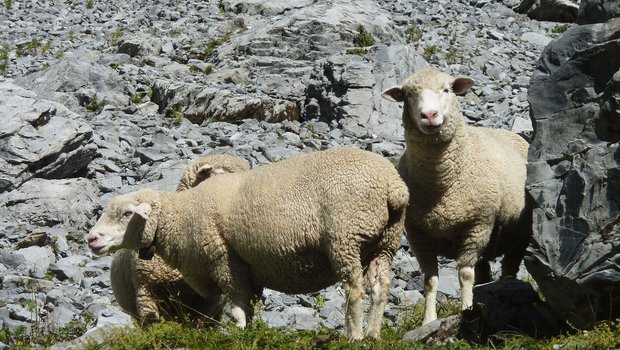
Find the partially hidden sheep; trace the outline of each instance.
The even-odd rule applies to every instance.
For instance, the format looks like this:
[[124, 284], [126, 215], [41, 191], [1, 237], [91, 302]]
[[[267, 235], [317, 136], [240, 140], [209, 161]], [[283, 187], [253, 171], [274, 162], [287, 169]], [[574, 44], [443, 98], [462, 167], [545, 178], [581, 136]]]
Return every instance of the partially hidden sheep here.
[[475, 82], [467, 77], [452, 77], [433, 69], [424, 69], [415, 73], [402, 85], [389, 88], [382, 94], [386, 99], [404, 103], [403, 114], [406, 148], [397, 168], [410, 190], [411, 197], [405, 223], [408, 239], [425, 277], [425, 312], [423, 325], [436, 319], [436, 296], [438, 284], [437, 255], [456, 259], [461, 290], [461, 302], [463, 309], [473, 306], [473, 284], [491, 281], [488, 261], [503, 254], [502, 277], [516, 276], [531, 234], [531, 205], [526, 197], [525, 186], [528, 143], [523, 138], [507, 130], [473, 127], [465, 124], [455, 95], [465, 93]]
[[366, 335], [378, 339], [390, 281], [390, 270], [393, 256], [400, 245], [400, 237], [403, 231], [405, 211], [409, 199], [407, 187], [389, 161], [376, 154], [352, 148], [338, 148], [293, 157], [244, 172], [215, 176], [195, 187], [178, 193], [166, 193], [145, 189], [114, 198], [106, 207], [102, 215], [88, 235], [88, 245], [93, 253], [99, 255], [122, 248], [145, 249], [154, 246], [157, 254], [182, 273], [186, 282], [201, 295], [207, 295], [215, 283], [230, 300], [233, 321], [241, 328], [245, 327], [251, 312], [250, 302], [258, 298], [265, 287], [287, 293], [306, 293], [318, 291], [342, 280], [348, 297], [344, 329], [350, 339], [362, 339], [362, 304], [365, 278], [371, 293], [371, 304]]
[[[207, 322], [220, 320], [227, 300], [215, 284], [208, 296], [204, 297], [195, 292], [184, 280], [180, 272], [166, 264], [159, 256], [155, 255], [152, 260], [140, 259], [136, 250], [121, 249], [115, 252], [111, 266], [110, 278], [114, 295], [121, 308], [136, 319], [143, 327], [159, 320], [160, 316], [166, 319], [181, 321], [194, 322], [202, 320]], [[226, 173], [237, 172], [249, 170], [248, 164], [242, 159], [229, 155], [224, 154], [204, 156], [193, 161], [186, 169], [182, 175], [177, 191], [181, 191], [194, 187], [211, 176]]]

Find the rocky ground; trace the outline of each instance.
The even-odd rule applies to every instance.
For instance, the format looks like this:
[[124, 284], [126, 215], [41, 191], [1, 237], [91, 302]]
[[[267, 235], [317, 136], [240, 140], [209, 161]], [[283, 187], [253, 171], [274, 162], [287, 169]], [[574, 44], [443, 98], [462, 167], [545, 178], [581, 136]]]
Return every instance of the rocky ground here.
[[[15, 329], [33, 324], [59, 328], [88, 314], [94, 316], [88, 327], [132, 324], [115, 303], [110, 286], [109, 271], [111, 256], [96, 258], [89, 253], [83, 238], [110, 196], [143, 187], [174, 190], [181, 172], [191, 159], [210, 152], [237, 154], [256, 166], [300, 153], [348, 145], [363, 148], [397, 160], [404, 147], [399, 106], [381, 99], [381, 91], [402, 81], [414, 70], [430, 64], [454, 75], [463, 74], [475, 78], [476, 86], [461, 101], [468, 123], [511, 129], [529, 138], [532, 130], [526, 97], [530, 77], [543, 48], [558, 35], [559, 23], [534, 21], [512, 10], [519, 2], [482, 0], [398, 1], [260, 1], [88, 1], [15, 1], [0, 11], [0, 173], [0, 328]], [[342, 328], [343, 289], [338, 285], [315, 294], [290, 296], [266, 290], [260, 315], [270, 326], [289, 329]], [[422, 283], [418, 266], [403, 236], [403, 246], [395, 258], [387, 319], [396, 323], [400, 314], [421, 299]], [[457, 296], [458, 286], [453, 262], [442, 261], [439, 287], [444, 300]]]

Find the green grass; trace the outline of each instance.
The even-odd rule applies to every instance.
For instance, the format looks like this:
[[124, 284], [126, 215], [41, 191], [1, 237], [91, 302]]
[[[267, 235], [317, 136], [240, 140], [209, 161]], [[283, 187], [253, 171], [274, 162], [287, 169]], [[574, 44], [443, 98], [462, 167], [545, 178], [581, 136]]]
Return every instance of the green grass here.
[[[106, 349], [117, 350], [142, 349], [240, 349], [244, 350], [277, 349], [290, 350], [318, 348], [323, 349], [366, 349], [389, 350], [422, 349], [482, 349], [489, 350], [536, 349], [545, 350], [568, 349], [613, 349], [620, 348], [620, 320], [601, 323], [591, 331], [581, 331], [571, 335], [564, 335], [544, 340], [538, 340], [525, 336], [512, 333], [503, 334], [495, 338], [496, 342], [482, 346], [461, 340], [442, 347], [406, 342], [401, 340], [405, 333], [420, 326], [423, 312], [423, 304], [418, 304], [402, 314], [397, 323], [397, 327], [383, 327], [380, 340], [375, 341], [368, 339], [356, 342], [350, 342], [338, 331], [323, 329], [311, 331], [286, 331], [270, 328], [260, 320], [250, 323], [243, 331], [230, 324], [210, 327], [199, 324], [182, 324], [163, 320], [145, 330], [138, 328], [125, 328], [114, 330], [107, 334], [104, 343]], [[58, 342], [73, 339], [83, 334], [92, 322], [92, 315], [84, 314], [61, 329], [42, 328], [31, 332], [21, 328], [10, 333], [7, 329], [0, 330], [0, 341], [8, 345], [9, 349], [28, 349], [46, 347]], [[439, 318], [460, 312], [457, 302], [450, 302], [438, 309]], [[87, 350], [102, 349], [101, 345], [91, 343], [83, 348]]]
[[[483, 346], [460, 340], [442, 347], [406, 342], [401, 340], [405, 332], [420, 325], [421, 319], [418, 308], [410, 312], [397, 328], [384, 327], [379, 341], [367, 339], [356, 342], [349, 342], [340, 332], [327, 329], [312, 331], [289, 332], [270, 328], [262, 321], [254, 321], [243, 331], [231, 325], [220, 328], [207, 328], [183, 325], [172, 322], [162, 322], [154, 325], [146, 330], [136, 329], [126, 329], [110, 334], [105, 343], [113, 350], [138, 349], [173, 349], [178, 348], [205, 349], [241, 349], [248, 350], [271, 349], [284, 349], [289, 350], [318, 348], [325, 349], [376, 349], [380, 350], [431, 349], [537, 349], [545, 350], [562, 349], [617, 349], [620, 345], [620, 328], [618, 322], [603, 323], [591, 331], [585, 331], [569, 336], [562, 336], [545, 340], [538, 340], [525, 336], [514, 334], [503, 334], [502, 344], [490, 344]], [[92, 350], [99, 349], [98, 345], [92, 344], [84, 348]]]
[[13, 1], [11, 0], [4, 0], [3, 5], [4, 3], [4, 6], [7, 10], [12, 8], [13, 4]]
[[552, 30], [553, 33], [558, 34], [564, 33], [571, 25], [570, 23], [567, 23], [563, 24], [556, 24]]

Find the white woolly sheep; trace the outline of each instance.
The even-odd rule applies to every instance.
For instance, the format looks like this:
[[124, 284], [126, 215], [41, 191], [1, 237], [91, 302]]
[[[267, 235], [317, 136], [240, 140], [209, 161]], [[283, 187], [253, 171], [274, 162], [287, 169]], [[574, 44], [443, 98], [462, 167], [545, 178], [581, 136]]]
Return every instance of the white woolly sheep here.
[[231, 301], [233, 321], [241, 328], [245, 327], [250, 311], [250, 300], [258, 298], [265, 287], [287, 293], [305, 293], [317, 291], [342, 280], [348, 296], [345, 324], [346, 333], [350, 339], [362, 339], [362, 301], [364, 293], [364, 273], [371, 290], [371, 304], [366, 335], [378, 339], [389, 286], [391, 261], [400, 243], [408, 197], [407, 187], [389, 161], [376, 154], [352, 148], [337, 148], [296, 156], [244, 172], [215, 176], [196, 187], [178, 193], [165, 193], [147, 189], [116, 197], [108, 204], [101, 217], [89, 233], [88, 240], [91, 251], [98, 255], [122, 248], [145, 249], [154, 246], [157, 253], [169, 264], [180, 271], [189, 285], [201, 295], [208, 295], [215, 283]]
[[[220, 290], [215, 286], [207, 298], [202, 297], [187, 285], [179, 271], [170, 267], [158, 256], [154, 256], [152, 260], [140, 259], [136, 251], [125, 249], [119, 249], [115, 254], [112, 262], [110, 275], [112, 287], [116, 300], [124, 311], [134, 317], [143, 327], [159, 320], [160, 315], [166, 319], [194, 322], [199, 320], [208, 321], [218, 321], [221, 317], [226, 301]], [[182, 191], [195, 186], [213, 175], [249, 170], [249, 165], [243, 159], [229, 155], [208, 155], [193, 161], [186, 169], [181, 178], [177, 191]]]
[[474, 280], [478, 283], [490, 281], [489, 260], [502, 255], [502, 277], [516, 276], [531, 234], [531, 212], [529, 201], [526, 197], [525, 186], [528, 143], [518, 135], [505, 130], [466, 126], [455, 95], [464, 93], [474, 84], [473, 80], [467, 77], [453, 77], [432, 69], [424, 69], [415, 73], [403, 85], [389, 88], [382, 94], [386, 99], [404, 103], [403, 114], [406, 148], [397, 168], [410, 190], [410, 201], [405, 222], [408, 240], [425, 276], [425, 312], [423, 325], [436, 319], [436, 296], [438, 284], [437, 255], [457, 260], [463, 310], [472, 306]]

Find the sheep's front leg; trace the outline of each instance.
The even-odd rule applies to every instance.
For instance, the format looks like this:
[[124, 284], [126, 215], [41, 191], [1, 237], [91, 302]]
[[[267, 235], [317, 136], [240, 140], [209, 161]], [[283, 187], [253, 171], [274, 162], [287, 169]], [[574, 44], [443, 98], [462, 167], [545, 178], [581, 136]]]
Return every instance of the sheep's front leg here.
[[465, 238], [457, 259], [459, 283], [461, 290], [461, 305], [463, 310], [470, 308], [473, 304], [473, 288], [475, 280], [475, 266], [483, 251], [489, 241], [491, 233], [491, 227], [483, 226], [476, 226], [465, 234]]
[[425, 232], [418, 230], [416, 231], [412, 226], [407, 223], [407, 237], [413, 251], [415, 257], [420, 265], [420, 268], [424, 276], [424, 290], [425, 304], [423, 325], [431, 322], [437, 319], [436, 304], [436, 299], [439, 281], [438, 278], [438, 266], [436, 249], [426, 241], [429, 239]]
[[437, 256], [433, 254], [416, 254], [416, 257], [419, 263], [424, 276], [424, 289], [425, 305], [424, 318], [422, 323], [423, 325], [431, 322], [437, 319], [436, 304], [437, 294], [439, 281], [438, 278], [438, 269]]
[[225, 262], [219, 264], [217, 267], [213, 277], [220, 288], [230, 297], [231, 303], [231, 312], [233, 321], [237, 327], [244, 329], [247, 324], [249, 316], [252, 314], [250, 302], [253, 294], [249, 268], [246, 263], [242, 261], [240, 257], [235, 252], [227, 252]]
[[142, 285], [136, 291], [136, 299], [137, 313], [138, 319], [142, 327], [145, 327], [151, 324], [155, 323], [159, 321], [159, 310], [157, 300], [151, 290]]

